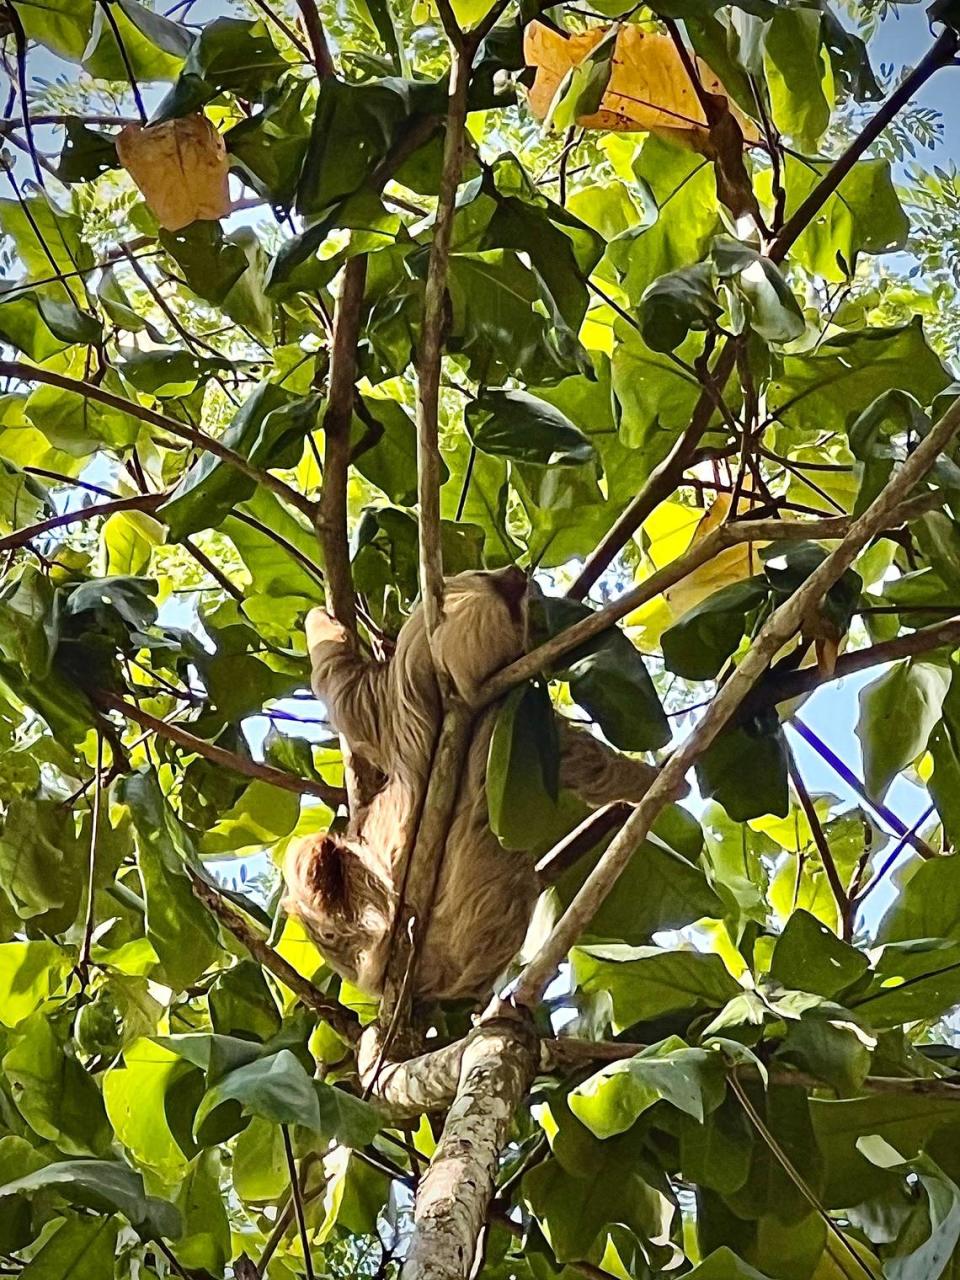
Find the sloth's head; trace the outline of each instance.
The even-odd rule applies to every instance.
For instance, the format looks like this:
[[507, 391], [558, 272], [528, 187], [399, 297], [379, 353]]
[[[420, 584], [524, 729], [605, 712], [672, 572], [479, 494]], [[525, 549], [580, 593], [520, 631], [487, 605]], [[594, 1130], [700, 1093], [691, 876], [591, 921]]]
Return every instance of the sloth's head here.
[[284, 862], [283, 873], [287, 891], [283, 906], [288, 914], [299, 918], [330, 966], [343, 977], [362, 990], [375, 994], [381, 989], [384, 941], [389, 935], [394, 908], [386, 887], [347, 840], [330, 832], [301, 839], [291, 845]]
[[517, 567], [511, 566], [501, 570], [464, 572], [445, 581], [444, 614], [436, 635], [436, 651], [440, 662], [457, 691], [468, 698], [486, 678], [521, 655], [526, 641], [529, 586], [527, 575]]

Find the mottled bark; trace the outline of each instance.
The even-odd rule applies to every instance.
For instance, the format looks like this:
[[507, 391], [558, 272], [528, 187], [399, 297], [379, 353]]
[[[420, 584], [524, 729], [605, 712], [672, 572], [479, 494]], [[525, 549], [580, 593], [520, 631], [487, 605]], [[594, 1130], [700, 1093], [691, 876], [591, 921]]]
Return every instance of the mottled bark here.
[[488, 1022], [470, 1035], [463, 1049], [457, 1094], [449, 1112], [437, 1150], [418, 1188], [413, 1235], [401, 1275], [403, 1280], [467, 1280], [472, 1271], [478, 1239], [492, 1199], [500, 1152], [508, 1137], [516, 1111], [534, 1075], [537, 1058], [537, 1040], [531, 1024], [512, 1018]]

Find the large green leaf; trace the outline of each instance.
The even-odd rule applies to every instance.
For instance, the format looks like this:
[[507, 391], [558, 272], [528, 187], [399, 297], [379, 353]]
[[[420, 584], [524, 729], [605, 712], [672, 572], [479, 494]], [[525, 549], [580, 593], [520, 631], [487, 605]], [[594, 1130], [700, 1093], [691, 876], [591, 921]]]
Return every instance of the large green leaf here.
[[871, 796], [882, 798], [895, 777], [924, 751], [931, 732], [938, 721], [951, 678], [950, 667], [933, 662], [916, 659], [897, 664], [864, 688], [859, 695], [860, 715], [857, 730], [863, 752], [865, 781]]
[[546, 687], [538, 682], [521, 685], [509, 694], [497, 712], [488, 755], [486, 789], [490, 823], [494, 832], [506, 847], [531, 849], [540, 843], [544, 826], [553, 824], [558, 789], [559, 751], [555, 716]]
[[[888, 160], [876, 159], [858, 161], [799, 237], [791, 254], [812, 273], [837, 282], [852, 276], [860, 253], [876, 255], [903, 249], [910, 224], [896, 194]], [[827, 162], [786, 155], [784, 177], [787, 195], [786, 210], [788, 217], [803, 202], [829, 169]]]
[[120, 1212], [144, 1239], [176, 1238], [181, 1231], [180, 1216], [174, 1206], [167, 1201], [145, 1194], [142, 1177], [121, 1162], [104, 1160], [83, 1160], [52, 1163], [0, 1188], [0, 1197], [10, 1194], [52, 1191], [72, 1205], [84, 1207], [106, 1214]]
[[741, 990], [718, 955], [689, 951], [672, 951], [656, 947], [631, 947], [620, 945], [577, 947], [571, 954], [577, 985], [586, 992], [610, 992], [615, 1024], [619, 1029], [679, 1011], [693, 1012], [720, 1007]]
[[88, 1276], [93, 1280], [107, 1279], [114, 1271], [114, 1260], [119, 1226], [111, 1217], [71, 1217], [64, 1220], [20, 1273], [27, 1280], [80, 1280]]
[[771, 382], [768, 394], [769, 407], [788, 427], [811, 431], [844, 431], [883, 391], [894, 388], [914, 396], [921, 405], [928, 404], [950, 382], [941, 362], [927, 344], [919, 320], [900, 328], [852, 330], [827, 339], [809, 354], [786, 357], [782, 375]]
[[484, 391], [466, 406], [465, 421], [473, 443], [485, 453], [544, 467], [577, 465], [591, 461], [595, 456], [593, 447], [586, 436], [561, 412], [553, 406], [522, 391]]
[[[261, 383], [249, 397], [223, 436], [223, 443], [255, 465], [263, 467], [290, 465], [298, 459], [305, 435], [315, 427], [319, 401], [314, 397], [296, 397], [272, 383]], [[211, 454], [204, 454], [200, 461], [187, 473], [171, 497], [160, 510], [161, 517], [168, 526], [171, 538], [177, 540], [198, 529], [217, 527], [238, 503], [256, 494], [256, 482], [229, 464]]]
[[780, 8], [766, 27], [763, 40], [764, 68], [770, 95], [773, 118], [780, 131], [790, 136], [800, 148], [814, 150], [830, 119], [831, 107], [823, 88], [824, 68], [821, 60], [819, 11], [807, 9]]
[[599, 1138], [607, 1138], [630, 1129], [641, 1114], [661, 1099], [701, 1123], [722, 1101], [725, 1093], [724, 1064], [720, 1055], [713, 1051], [689, 1047], [677, 1036], [645, 1049], [635, 1056], [605, 1067], [575, 1088], [569, 1096], [569, 1105], [574, 1114]]

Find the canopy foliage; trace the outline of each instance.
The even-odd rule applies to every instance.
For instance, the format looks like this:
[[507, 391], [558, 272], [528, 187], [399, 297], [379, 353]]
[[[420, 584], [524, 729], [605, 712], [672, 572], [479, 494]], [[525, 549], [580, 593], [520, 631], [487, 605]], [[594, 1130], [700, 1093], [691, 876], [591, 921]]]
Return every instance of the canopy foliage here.
[[[183, 0], [165, 14], [138, 0], [5, 0], [0, 31], [12, 84], [4, 115], [0, 253], [0, 1270], [32, 1280], [168, 1277], [247, 1280], [400, 1275], [417, 1184], [437, 1144], [440, 1118], [399, 1122], [358, 1083], [354, 1032], [377, 1008], [336, 976], [279, 904], [278, 865], [290, 840], [327, 827], [344, 804], [341, 750], [310, 690], [302, 620], [348, 569], [364, 645], [384, 657], [421, 590], [417, 436], [423, 425], [431, 287], [438, 283], [439, 536], [444, 572], [522, 564], [545, 589], [540, 641], [632, 592], [599, 635], [546, 670], [553, 702], [622, 750], [660, 761], [690, 733], [776, 609], [793, 596], [955, 401], [957, 179], [903, 163], [936, 139], [938, 124], [869, 63], [868, 44], [887, 6], [692, 0], [493, 3], [489, 0], [262, 2], [243, 10]], [[960, 1049], [949, 1024], [960, 990], [960, 457], [951, 443], [910, 496], [912, 505], [860, 551], [696, 762], [694, 798], [666, 809], [590, 921], [536, 1018], [590, 1045], [550, 1060], [516, 1117], [475, 1273], [484, 1280], [689, 1275], [692, 1280], [929, 1280], [960, 1275]], [[569, 795], [554, 795], [540, 684], [506, 698], [491, 758], [490, 821], [505, 843], [542, 856], [583, 817]], [[859, 761], [809, 727], [802, 701], [819, 686], [871, 666], [859, 695]], [[556, 872], [538, 915], [539, 935], [570, 904], [611, 836]], [[747, 542], [731, 538], [683, 576], [669, 566], [746, 518], [785, 523]], [[937, 4], [939, 43], [914, 83], [953, 72], [955, 4]], [[343, 386], [331, 378], [335, 336], [354, 321], [356, 363]], [[433, 1046], [467, 1033], [470, 1008], [437, 1010]], [[916, 822], [897, 815], [907, 779], [924, 793]], [[459, 90], [449, 79], [458, 40], [473, 64]], [[462, 94], [463, 156], [445, 149]]]

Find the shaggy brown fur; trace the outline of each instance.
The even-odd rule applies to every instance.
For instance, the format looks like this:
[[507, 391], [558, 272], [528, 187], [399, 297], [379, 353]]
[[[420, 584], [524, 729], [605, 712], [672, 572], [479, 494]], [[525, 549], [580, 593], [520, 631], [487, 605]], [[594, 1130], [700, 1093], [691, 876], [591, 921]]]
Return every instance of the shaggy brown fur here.
[[[315, 694], [325, 702], [332, 722], [354, 752], [375, 766], [386, 780], [346, 836], [327, 834], [304, 839], [292, 847], [285, 862], [286, 909], [300, 918], [333, 968], [367, 993], [381, 993], [407, 843], [426, 784], [441, 713], [440, 697], [421, 610], [417, 608], [400, 631], [394, 656], [386, 665], [361, 659], [345, 630], [319, 609], [306, 620]], [[465, 763], [435, 895], [415, 974], [415, 993], [424, 997], [486, 996], [521, 944], [539, 890], [530, 857], [503, 849], [489, 827], [485, 789], [486, 760], [496, 712], [493, 706], [479, 716]], [[467, 699], [489, 675], [522, 654], [526, 629], [526, 579], [519, 570], [465, 573], [446, 581], [443, 617], [435, 637], [434, 653], [442, 676]], [[560, 717], [561, 786], [573, 789], [591, 806], [641, 798], [656, 773], [653, 767], [620, 755]]]

